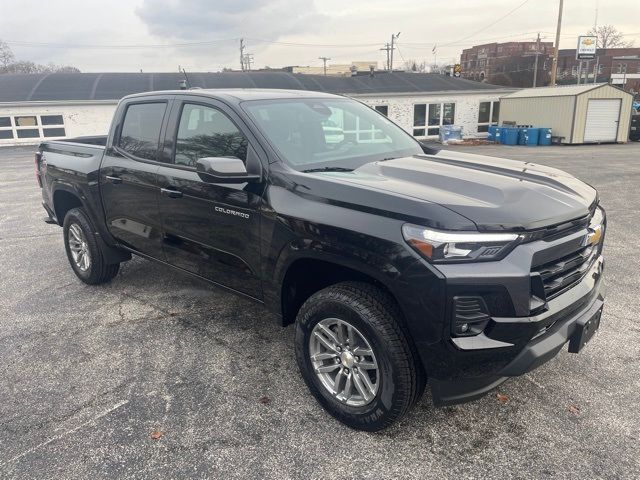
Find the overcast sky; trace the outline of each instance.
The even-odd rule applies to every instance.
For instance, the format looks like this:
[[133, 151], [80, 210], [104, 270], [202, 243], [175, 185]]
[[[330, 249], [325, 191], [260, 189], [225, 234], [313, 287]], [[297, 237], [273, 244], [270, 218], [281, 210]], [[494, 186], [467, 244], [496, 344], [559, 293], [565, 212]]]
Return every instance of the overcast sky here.
[[[331, 63], [346, 63], [352, 60], [378, 60], [381, 67], [384, 53], [379, 50], [390, 38], [392, 32], [401, 32], [395, 59], [434, 62], [433, 46], [437, 43], [437, 62], [454, 62], [463, 48], [481, 43], [532, 39], [539, 30], [546, 41], [553, 41], [557, 16], [558, 0], [530, 0], [506, 18], [490, 25], [521, 4], [522, 0], [184, 0], [19, 0], [0, 0], [0, 39], [7, 41], [19, 59], [43, 63], [69, 64], [88, 72], [111, 71], [174, 71], [181, 65], [189, 71], [217, 71], [224, 67], [239, 68], [238, 40], [244, 36], [248, 52], [253, 53], [256, 66], [321, 65], [320, 56], [332, 57]], [[613, 24], [640, 48], [640, 0], [565, 0], [561, 48], [574, 48], [577, 36], [593, 26], [598, 2], [598, 24]]]

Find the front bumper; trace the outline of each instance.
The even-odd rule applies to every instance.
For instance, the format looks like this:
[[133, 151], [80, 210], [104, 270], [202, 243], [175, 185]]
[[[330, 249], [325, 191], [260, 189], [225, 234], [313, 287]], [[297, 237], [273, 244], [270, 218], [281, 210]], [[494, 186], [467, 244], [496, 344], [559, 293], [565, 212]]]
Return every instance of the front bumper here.
[[[495, 367], [492, 373], [486, 374], [479, 373], [442, 379], [432, 378], [430, 380], [434, 403], [438, 405], [448, 405], [466, 402], [479, 398], [511, 377], [521, 375], [531, 371], [553, 358], [574, 336], [579, 326], [596, 315], [598, 319], [604, 303], [604, 285], [602, 277], [604, 262], [601, 255], [579, 283], [563, 294], [550, 301], [548, 310], [541, 314], [529, 317], [501, 318], [492, 318], [502, 331], [524, 330], [532, 333], [531, 339], [523, 344], [513, 344], [486, 337], [482, 339], [474, 338], [476, 349], [471, 346], [470, 351], [458, 353], [472, 355], [476, 358], [484, 353], [494, 359], [500, 356], [507, 360], [502, 365], [499, 361], [479, 364], [479, 372]], [[465, 348], [464, 342], [459, 347]]]

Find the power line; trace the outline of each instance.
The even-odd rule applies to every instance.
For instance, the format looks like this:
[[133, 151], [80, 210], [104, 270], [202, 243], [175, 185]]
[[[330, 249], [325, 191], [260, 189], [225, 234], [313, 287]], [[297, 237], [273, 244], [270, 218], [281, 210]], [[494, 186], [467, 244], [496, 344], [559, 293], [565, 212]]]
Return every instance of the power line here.
[[185, 47], [213, 45], [221, 43], [234, 42], [238, 40], [237, 38], [232, 38], [230, 39], [223, 39], [207, 41], [169, 44], [149, 44], [127, 45], [110, 45], [104, 44], [100, 45], [96, 44], [63, 44], [43, 42], [37, 42], [14, 40], [6, 40], [5, 43], [12, 45], [27, 47], [43, 47], [56, 48], [79, 49], [127, 49], [150, 48]]
[[488, 29], [501, 21], [509, 16], [529, 2], [531, 0], [524, 0], [524, 1], [504, 15], [482, 28], [472, 33], [471, 34], [453, 42], [446, 44], [440, 44], [440, 46], [449, 46], [466, 40]]
[[530, 32], [524, 32], [515, 34], [496, 37], [484, 38], [475, 40], [472, 42], [454, 43], [450, 42], [445, 44], [440, 44], [437, 42], [402, 42], [403, 47], [409, 49], [432, 49], [437, 44], [440, 46], [444, 45], [451, 46], [463, 46], [468, 45], [471, 43], [477, 44], [481, 44], [481, 42], [488, 42], [494, 40], [510, 39], [518, 37], [519, 38], [524, 38], [528, 35], [537, 33], [537, 31], [532, 31]]

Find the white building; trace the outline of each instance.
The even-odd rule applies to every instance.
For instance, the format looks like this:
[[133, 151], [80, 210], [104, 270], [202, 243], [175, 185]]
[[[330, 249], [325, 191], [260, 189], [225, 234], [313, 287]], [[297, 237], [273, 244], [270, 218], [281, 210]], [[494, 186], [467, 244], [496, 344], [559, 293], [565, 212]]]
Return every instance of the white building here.
[[[339, 77], [268, 71], [251, 72], [189, 73], [188, 78], [191, 87], [210, 88], [275, 88], [309, 90], [348, 95], [376, 108], [417, 138], [436, 141], [440, 126], [450, 124], [461, 126], [466, 137], [484, 136], [490, 124], [497, 124], [499, 112], [499, 98], [515, 90], [442, 75], [404, 72], [378, 72], [347, 77]], [[118, 101], [126, 95], [146, 91], [175, 89], [184, 76], [178, 73], [77, 73], [62, 74], [0, 75], [0, 145], [36, 144], [43, 139], [64, 138], [106, 134]]]

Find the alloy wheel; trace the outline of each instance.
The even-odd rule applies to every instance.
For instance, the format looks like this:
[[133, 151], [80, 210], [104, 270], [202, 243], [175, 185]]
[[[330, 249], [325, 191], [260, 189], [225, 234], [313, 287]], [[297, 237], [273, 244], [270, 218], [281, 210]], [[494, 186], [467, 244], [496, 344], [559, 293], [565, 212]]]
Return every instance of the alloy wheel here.
[[335, 318], [327, 318], [318, 322], [312, 330], [309, 342], [309, 355], [315, 372], [325, 389], [340, 402], [350, 406], [363, 406], [369, 404], [376, 396], [380, 382], [380, 378], [378, 364], [372, 348], [365, 336], [356, 328], [346, 321]]
[[69, 226], [68, 233], [68, 242], [72, 257], [75, 264], [80, 271], [85, 272], [91, 267], [91, 257], [85, 236], [82, 230], [78, 224], [73, 223]]

